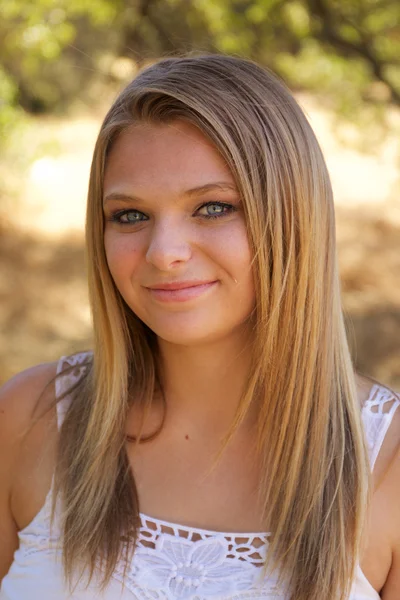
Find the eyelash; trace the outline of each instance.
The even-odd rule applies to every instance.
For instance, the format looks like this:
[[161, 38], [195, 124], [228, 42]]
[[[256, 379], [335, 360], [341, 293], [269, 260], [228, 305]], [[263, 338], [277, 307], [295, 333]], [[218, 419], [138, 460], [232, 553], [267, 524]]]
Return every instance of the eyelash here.
[[[202, 218], [209, 220], [213, 220], [218, 219], [233, 213], [238, 209], [230, 204], [222, 202], [214, 202], [210, 201], [210, 202], [205, 203], [198, 208], [196, 212], [201, 209], [208, 206], [219, 206], [228, 209], [226, 212], [222, 212], [218, 214], [212, 215], [201, 215]], [[109, 220], [118, 224], [123, 225], [133, 225], [144, 222], [146, 220], [140, 220], [128, 222], [124, 222], [120, 220], [122, 216], [131, 213], [138, 213], [144, 215], [141, 211], [134, 209], [127, 209], [121, 210], [115, 212], [111, 215]]]

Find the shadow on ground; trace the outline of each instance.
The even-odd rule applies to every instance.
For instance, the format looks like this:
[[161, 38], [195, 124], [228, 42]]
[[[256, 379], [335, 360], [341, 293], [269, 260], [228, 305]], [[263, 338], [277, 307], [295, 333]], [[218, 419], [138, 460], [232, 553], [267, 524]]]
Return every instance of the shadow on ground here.
[[[82, 236], [76, 235], [53, 241], [28, 235], [4, 226], [0, 231], [0, 384], [15, 373], [38, 362], [54, 360], [62, 355], [89, 348], [91, 344], [91, 327], [88, 307]], [[350, 343], [357, 368], [362, 372], [400, 390], [400, 255], [399, 248], [400, 226], [385, 220], [379, 215], [340, 207], [337, 211], [337, 235], [344, 306]]]

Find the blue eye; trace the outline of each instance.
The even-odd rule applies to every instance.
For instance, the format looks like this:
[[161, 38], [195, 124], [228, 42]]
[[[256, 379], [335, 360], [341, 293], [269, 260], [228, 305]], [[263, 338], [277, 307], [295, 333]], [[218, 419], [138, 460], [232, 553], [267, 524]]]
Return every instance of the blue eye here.
[[[115, 213], [111, 215], [111, 221], [121, 224], [130, 224], [139, 223], [148, 218], [144, 214], [137, 210], [123, 210]], [[140, 218], [145, 216], [145, 219]]]
[[[205, 219], [215, 219], [222, 218], [231, 214], [237, 210], [237, 208], [231, 204], [220, 202], [214, 202], [210, 201], [202, 205], [193, 213]], [[120, 225], [133, 225], [147, 221], [150, 218], [140, 211], [135, 209], [118, 210], [110, 216], [109, 220]], [[206, 212], [204, 215], [198, 212], [206, 208]]]
[[[207, 214], [200, 215], [207, 219], [214, 219], [226, 216], [237, 210], [235, 207], [229, 204], [220, 202], [207, 202], [200, 207], [199, 210], [206, 208], [207, 210]], [[208, 210], [213, 208], [218, 210], [210, 212]]]

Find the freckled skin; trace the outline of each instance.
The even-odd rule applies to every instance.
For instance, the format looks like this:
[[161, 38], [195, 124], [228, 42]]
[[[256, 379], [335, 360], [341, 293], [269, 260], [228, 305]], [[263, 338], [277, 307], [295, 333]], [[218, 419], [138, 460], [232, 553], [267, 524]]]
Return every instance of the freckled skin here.
[[[169, 125], [140, 125], [125, 132], [119, 137], [112, 149], [106, 166], [104, 187], [106, 196], [112, 194], [124, 194], [134, 198], [128, 201], [114, 199], [105, 203], [106, 226], [104, 239], [107, 259], [111, 274], [123, 298], [139, 318], [144, 322], [162, 339], [171, 343], [193, 345], [216, 341], [248, 328], [248, 318], [255, 304], [254, 284], [250, 266], [251, 256], [242, 204], [237, 190], [215, 189], [194, 197], [185, 196], [185, 191], [218, 182], [226, 182], [234, 186], [233, 176], [219, 153], [197, 128], [185, 123], [175, 122]], [[212, 290], [189, 302], [164, 304], [154, 299], [146, 287], [161, 282], [193, 280], [218, 281]], [[206, 219], [207, 209], [199, 207], [208, 202], [227, 203], [237, 209], [214, 219]], [[112, 214], [122, 210], [139, 211], [142, 221], [123, 225], [111, 220]]]

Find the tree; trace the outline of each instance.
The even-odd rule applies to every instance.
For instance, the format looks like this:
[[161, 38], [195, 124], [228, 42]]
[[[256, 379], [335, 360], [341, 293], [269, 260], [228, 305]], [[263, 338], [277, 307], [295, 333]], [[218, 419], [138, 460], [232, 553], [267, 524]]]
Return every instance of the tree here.
[[0, 111], [0, 128], [9, 123], [12, 110], [19, 106], [30, 112], [46, 112], [64, 109], [73, 98], [85, 92], [95, 79], [106, 77], [112, 80], [112, 72], [103, 68], [104, 58], [128, 57], [137, 64], [163, 56], [195, 50], [231, 53], [249, 57], [269, 67], [286, 80], [292, 88], [311, 90], [330, 103], [335, 109], [352, 116], [363, 106], [383, 107], [390, 103], [400, 103], [400, 3], [396, 0], [238, 0], [37, 0], [2, 0], [0, 20], [0, 92], [2, 96]]

